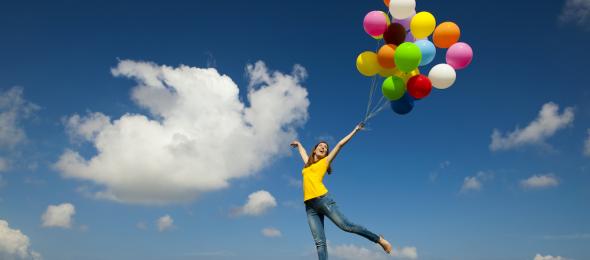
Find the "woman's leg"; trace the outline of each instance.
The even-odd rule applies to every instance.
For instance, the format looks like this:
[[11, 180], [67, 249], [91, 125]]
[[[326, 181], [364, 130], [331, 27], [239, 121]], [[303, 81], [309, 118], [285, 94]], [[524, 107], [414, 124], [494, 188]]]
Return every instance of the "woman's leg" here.
[[312, 207], [306, 204], [306, 210], [308, 222], [311, 231], [317, 250], [319, 260], [327, 260], [328, 255], [326, 245], [326, 241], [324, 229], [324, 215], [316, 210]]
[[353, 223], [347, 220], [345, 216], [341, 213], [336, 203], [330, 196], [326, 196], [319, 201], [322, 205], [317, 208], [321, 208], [321, 212], [330, 218], [338, 227], [344, 231], [357, 234], [364, 237], [373, 242], [379, 243], [380, 237], [362, 226]]

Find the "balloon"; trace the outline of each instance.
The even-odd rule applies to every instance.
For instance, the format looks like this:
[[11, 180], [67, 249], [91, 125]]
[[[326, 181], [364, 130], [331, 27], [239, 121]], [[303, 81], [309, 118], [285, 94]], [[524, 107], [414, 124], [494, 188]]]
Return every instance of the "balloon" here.
[[451, 22], [443, 22], [437, 26], [433, 33], [433, 41], [437, 48], [448, 48], [459, 40], [460, 36], [460, 29], [455, 23]]
[[428, 77], [427, 77], [423, 75], [418, 75], [411, 77], [407, 82], [407, 90], [410, 95], [414, 98], [417, 99], [421, 99], [427, 96], [428, 96], [432, 89], [432, 84]]
[[390, 0], [384, 0], [384, 3], [388, 8], [390, 4]]
[[409, 72], [415, 69], [419, 64], [421, 60], [422, 56], [420, 50], [420, 48], [413, 43], [405, 42], [397, 47], [394, 57], [396, 66], [400, 71], [405, 72]]
[[434, 30], [436, 25], [436, 21], [434, 17], [431, 13], [427, 12], [420, 12], [415, 15], [412, 19], [410, 24], [410, 28], [413, 34], [416, 39], [420, 39], [428, 37]]
[[408, 30], [410, 29], [410, 23], [413, 17], [416, 13], [414, 10], [411, 15], [409, 17], [402, 19], [394, 19], [394, 21], [392, 22], [399, 23], [404, 26], [404, 29], [405, 27], [407, 31]]
[[407, 114], [408, 113], [413, 109], [414, 105], [414, 100], [412, 96], [411, 96], [407, 93], [405, 93], [401, 98], [395, 101], [391, 101], [390, 104], [393, 111], [398, 114], [403, 115]]
[[436, 49], [433, 43], [428, 40], [424, 39], [423, 40], [419, 40], [415, 42], [414, 42], [418, 47], [419, 48], [422, 55], [422, 58], [420, 62], [419, 66], [423, 66], [429, 64], [435, 57], [436, 53]]
[[365, 51], [358, 56], [356, 62], [356, 66], [358, 70], [362, 75], [367, 76], [372, 76], [378, 73], [381, 69], [378, 62], [376, 53], [369, 51]]
[[445, 89], [451, 86], [454, 82], [456, 78], [456, 73], [454, 69], [450, 65], [442, 63], [444, 64], [438, 64], [431, 69], [428, 75], [428, 77], [432, 83], [435, 88], [441, 89]]
[[384, 68], [382, 67], [378, 73], [380, 76], [385, 78], [396, 75], [396, 74], [399, 70], [398, 69], [394, 67], [395, 68]]
[[410, 72], [403, 72], [398, 69], [399, 68], [394, 68], [394, 75], [401, 78], [407, 83], [408, 79], [416, 75], [419, 75], [420, 73], [419, 69], [417, 68]]
[[416, 4], [415, 0], [395, 0], [390, 2], [389, 7], [390, 12], [393, 17], [397, 19], [403, 19], [407, 18], [413, 14], [414, 12], [415, 14], [415, 8]]
[[412, 31], [407, 31], [405, 40], [403, 41], [406, 42], [415, 42], [415, 40], [416, 40], [411, 32]]
[[393, 68], [395, 67], [394, 54], [397, 46], [393, 44], [387, 44], [382, 46], [379, 50], [377, 54], [377, 58], [379, 63], [381, 67], [386, 69]]
[[365, 17], [363, 22], [363, 26], [366, 32], [373, 37], [381, 37], [386, 30], [390, 22], [389, 17], [387, 14], [381, 11], [370, 11]]
[[385, 97], [390, 100], [397, 100], [401, 98], [404, 94], [406, 91], [406, 86], [404, 80], [396, 76], [391, 76], [386, 79], [382, 84], [382, 92]]
[[397, 23], [393, 23], [388, 26], [387, 30], [383, 33], [383, 37], [386, 43], [390, 44], [394, 44], [397, 46], [404, 42], [406, 35], [406, 31], [404, 27], [401, 24]]
[[473, 52], [470, 46], [466, 43], [462, 42], [454, 43], [447, 51], [446, 56], [446, 62], [456, 70], [465, 68], [471, 63], [473, 56]]

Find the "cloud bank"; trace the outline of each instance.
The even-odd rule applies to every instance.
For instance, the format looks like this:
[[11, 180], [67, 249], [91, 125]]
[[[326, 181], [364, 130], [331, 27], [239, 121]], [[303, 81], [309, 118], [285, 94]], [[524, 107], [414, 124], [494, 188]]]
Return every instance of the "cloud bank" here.
[[21, 231], [16, 229], [12, 229], [9, 225], [7, 221], [0, 219], [0, 259], [9, 260], [38, 260], [42, 259], [40, 254], [30, 249], [30, 242], [28, 236], [24, 235]]
[[230, 180], [249, 176], [261, 170], [277, 157], [288, 153], [288, 143], [296, 137], [296, 128], [307, 122], [309, 102], [306, 89], [300, 84], [306, 76], [305, 68], [296, 65], [291, 74], [269, 71], [265, 64], [260, 61], [246, 67], [249, 82], [246, 100], [240, 99], [238, 86], [227, 75], [222, 75], [214, 68], [205, 69], [186, 66], [173, 67], [146, 62], [124, 60], [111, 70], [113, 75], [134, 79], [137, 84], [132, 90], [132, 100], [139, 106], [150, 112], [146, 115], [129, 113], [115, 119], [98, 112], [84, 116], [74, 115], [66, 119], [67, 132], [94, 145], [97, 154], [86, 159], [76, 151], [67, 149], [53, 166], [65, 177], [94, 182], [96, 186], [95, 197], [126, 203], [149, 204], [164, 204], [190, 202], [201, 193], [227, 188], [230, 184]]

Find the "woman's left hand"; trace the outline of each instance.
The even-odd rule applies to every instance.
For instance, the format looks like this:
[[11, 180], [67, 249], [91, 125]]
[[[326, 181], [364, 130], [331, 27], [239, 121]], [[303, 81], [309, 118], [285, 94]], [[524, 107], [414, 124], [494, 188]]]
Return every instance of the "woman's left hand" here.
[[355, 131], [363, 130], [365, 125], [364, 124], [362, 121], [361, 123], [357, 124], [356, 128], [355, 126]]

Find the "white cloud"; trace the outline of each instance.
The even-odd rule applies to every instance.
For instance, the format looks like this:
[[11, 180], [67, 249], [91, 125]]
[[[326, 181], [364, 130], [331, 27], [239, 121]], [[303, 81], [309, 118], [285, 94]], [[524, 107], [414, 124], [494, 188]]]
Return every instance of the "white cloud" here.
[[576, 24], [580, 26], [590, 26], [590, 0], [566, 0], [565, 4], [559, 17], [560, 22], [567, 23], [571, 22]]
[[460, 191], [463, 192], [473, 191], [477, 191], [481, 190], [483, 181], [487, 181], [493, 178], [493, 174], [494, 173], [490, 172], [479, 171], [475, 176], [468, 176], [464, 178], [464, 181]]
[[99, 190], [93, 194], [97, 197], [127, 203], [154, 204], [165, 204], [191, 201], [201, 193], [227, 188], [231, 179], [247, 177], [261, 170], [278, 156], [289, 154], [288, 143], [296, 137], [296, 129], [306, 121], [309, 102], [306, 89], [299, 84], [305, 76], [305, 69], [296, 65], [292, 75], [269, 71], [263, 62], [247, 66], [246, 72], [250, 79], [246, 102], [240, 99], [238, 86], [227, 76], [219, 74], [217, 70], [212, 68], [204, 69], [185, 66], [176, 67], [160, 66], [152, 63], [123, 60], [112, 71], [113, 75], [131, 78], [137, 81], [137, 86], [132, 89], [132, 98], [135, 103], [150, 111], [151, 115], [126, 114], [117, 119], [109, 120], [107, 116], [96, 112], [82, 119], [74, 115], [68, 131], [90, 138], [98, 153], [88, 160], [72, 149], [64, 152], [55, 166], [64, 177], [93, 181]]
[[26, 140], [26, 135], [24, 130], [21, 125], [21, 121], [32, 116], [35, 111], [39, 110], [39, 106], [28, 101], [23, 98], [23, 87], [13, 87], [5, 91], [0, 91], [0, 148], [13, 148], [18, 144]]
[[585, 139], [584, 148], [584, 155], [589, 156], [590, 158], [590, 129], [588, 129], [587, 132], [588, 132], [588, 136], [586, 140]]
[[367, 260], [378, 260], [394, 258], [395, 259], [417, 259], [418, 257], [417, 251], [416, 247], [404, 247], [396, 249], [393, 249], [390, 255], [387, 255], [379, 245], [375, 245], [373, 249], [363, 247], [350, 244], [346, 244], [333, 246], [328, 243], [328, 250], [329, 254], [333, 256], [337, 259], [350, 260], [356, 260], [360, 259]]
[[47, 209], [41, 218], [43, 227], [50, 227], [71, 228], [73, 220], [73, 216], [75, 213], [75, 208], [73, 204], [67, 203], [63, 203], [58, 205], [49, 205]]
[[168, 215], [166, 215], [159, 218], [156, 223], [158, 228], [158, 232], [159, 230], [160, 232], [172, 229], [174, 227], [173, 222], [174, 222], [172, 218]]
[[261, 232], [264, 236], [269, 237], [281, 237], [282, 235], [281, 231], [275, 228], [263, 228]]
[[549, 255], [543, 256], [539, 254], [537, 254], [534, 258], [533, 260], [566, 260], [568, 259], [560, 256], [553, 256]]
[[263, 214], [271, 208], [276, 207], [277, 203], [275, 198], [268, 192], [263, 190], [261, 190], [250, 194], [248, 197], [248, 200], [244, 206], [237, 209], [234, 213], [237, 215], [243, 215], [258, 216]]
[[142, 221], [141, 221], [137, 223], [136, 222], [136, 226], [138, 229], [145, 230], [147, 229], [147, 223], [146, 223]]
[[564, 109], [563, 113], [559, 114], [559, 109], [558, 105], [552, 102], [544, 104], [537, 118], [522, 130], [518, 126], [514, 131], [504, 134], [495, 128], [491, 136], [492, 141], [489, 147], [492, 151], [507, 150], [527, 145], [540, 144], [545, 144], [545, 140], [555, 134], [557, 130], [564, 128], [572, 124], [574, 117], [573, 108], [569, 107]]
[[39, 260], [42, 258], [40, 254], [31, 250], [30, 247], [30, 242], [28, 236], [24, 235], [21, 231], [16, 229], [12, 229], [9, 225], [7, 221], [0, 219], [0, 259], [9, 260], [32, 260]]
[[522, 180], [520, 183], [523, 188], [535, 189], [544, 188], [555, 187], [559, 185], [559, 180], [552, 174], [547, 174], [543, 175], [534, 175], [525, 180]]
[[91, 141], [95, 140], [96, 136], [111, 124], [109, 117], [101, 113], [95, 113], [88, 113], [88, 115], [84, 117], [80, 117], [80, 116], [76, 114], [66, 119], [65, 126], [66, 124], [66, 129], [71, 138], [74, 139], [83, 138], [83, 140]]

